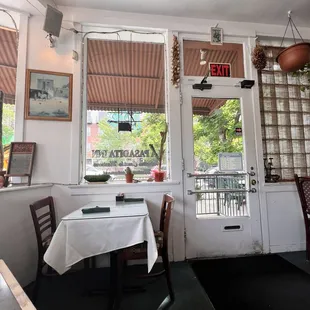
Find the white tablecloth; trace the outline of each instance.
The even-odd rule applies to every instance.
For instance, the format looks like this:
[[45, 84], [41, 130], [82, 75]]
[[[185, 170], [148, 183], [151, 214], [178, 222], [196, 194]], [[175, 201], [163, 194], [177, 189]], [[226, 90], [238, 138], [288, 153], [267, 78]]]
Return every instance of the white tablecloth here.
[[74, 264], [86, 258], [124, 248], [147, 241], [148, 267], [149, 273], [157, 259], [158, 255], [155, 238], [146, 203], [127, 203], [121, 204], [101, 202], [93, 202], [82, 208], [98, 206], [109, 206], [112, 212], [104, 213], [83, 214], [80, 208], [62, 219], [44, 256], [44, 261], [60, 274], [65, 273]]

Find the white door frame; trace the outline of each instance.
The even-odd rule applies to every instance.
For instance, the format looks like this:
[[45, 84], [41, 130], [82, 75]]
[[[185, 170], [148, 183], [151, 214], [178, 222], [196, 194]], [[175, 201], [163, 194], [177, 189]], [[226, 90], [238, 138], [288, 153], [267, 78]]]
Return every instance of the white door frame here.
[[[192, 85], [201, 81], [201, 77], [193, 76], [184, 76], [183, 40], [210, 41], [210, 35], [206, 35], [179, 33], [179, 37], [181, 60], [181, 91], [183, 99], [182, 112], [182, 119], [183, 151], [185, 147], [184, 142], [185, 138], [188, 133], [184, 132], [184, 125], [190, 120], [183, 115], [192, 115], [192, 110], [186, 109], [186, 100], [189, 101], [187, 93], [194, 94], [198, 97], [227, 98], [240, 98], [241, 102], [246, 101], [242, 98], [248, 98], [246, 110], [247, 118], [244, 114], [242, 119], [251, 120], [252, 124], [250, 132], [248, 130], [247, 135], [256, 142], [253, 142], [254, 148], [252, 153], [254, 158], [253, 166], [257, 175], [256, 179], [259, 183], [263, 183], [264, 173], [263, 161], [258, 159], [263, 157], [261, 133], [261, 128], [259, 104], [259, 95], [257, 83], [257, 72], [251, 63], [251, 51], [254, 47], [256, 43], [254, 38], [242, 37], [224, 36], [224, 43], [236, 43], [243, 44], [244, 66], [245, 75], [244, 79], [250, 79], [255, 80], [256, 84], [251, 90], [244, 90], [238, 87], [243, 78], [223, 78], [209, 77], [208, 82], [214, 85], [210, 91], [206, 91], [192, 90]], [[252, 223], [253, 229], [248, 233], [253, 233], [253, 247], [254, 251], [269, 252], [269, 239], [267, 225], [268, 221], [265, 202], [260, 199], [262, 194], [259, 190], [256, 200], [258, 204], [254, 215], [251, 209], [251, 213], [256, 219], [256, 223]], [[185, 218], [188, 211], [186, 192], [188, 183], [186, 179], [186, 170], [183, 178], [184, 186], [184, 194], [185, 198], [184, 203], [185, 206], [184, 211]], [[187, 239], [190, 238], [188, 230], [186, 231]], [[187, 163], [184, 155], [185, 168]], [[246, 162], [246, 168], [249, 168], [249, 164]], [[262, 188], [258, 184], [257, 189]], [[221, 88], [226, 90], [221, 92]], [[261, 203], [259, 207], [259, 199]], [[190, 127], [187, 124], [187, 129]]]
[[[187, 190], [194, 190], [194, 178], [187, 178], [187, 173], [194, 173], [192, 121], [192, 97], [201, 97], [225, 99], [240, 99], [242, 118], [242, 126], [244, 134], [244, 170], [248, 172], [252, 171], [257, 173], [255, 143], [253, 138], [254, 134], [254, 128], [252, 119], [251, 90], [237, 88], [233, 86], [226, 86], [223, 92], [223, 86], [216, 86], [208, 91], [193, 90], [191, 86], [189, 85], [183, 88], [182, 122], [183, 154], [185, 166], [184, 175], [184, 190], [186, 241], [186, 257], [189, 258], [218, 256], [231, 256], [258, 253], [262, 253], [262, 238], [260, 218], [259, 198], [258, 193], [249, 193], [247, 196], [248, 205], [250, 205], [250, 217], [214, 217], [196, 216], [196, 206], [195, 195], [187, 195]], [[226, 225], [240, 225], [241, 231], [227, 232], [223, 230]], [[253, 177], [257, 180], [257, 176]]]

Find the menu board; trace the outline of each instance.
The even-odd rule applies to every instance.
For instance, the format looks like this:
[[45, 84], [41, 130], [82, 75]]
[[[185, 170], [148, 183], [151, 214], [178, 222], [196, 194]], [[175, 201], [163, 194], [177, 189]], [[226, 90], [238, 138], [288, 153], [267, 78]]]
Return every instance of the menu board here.
[[232, 172], [243, 171], [243, 162], [242, 153], [219, 153], [219, 171], [226, 172]]
[[14, 176], [28, 176], [28, 185], [30, 185], [31, 181], [32, 170], [35, 150], [36, 143], [32, 142], [12, 142], [11, 145], [9, 161], [8, 166], [7, 177]]

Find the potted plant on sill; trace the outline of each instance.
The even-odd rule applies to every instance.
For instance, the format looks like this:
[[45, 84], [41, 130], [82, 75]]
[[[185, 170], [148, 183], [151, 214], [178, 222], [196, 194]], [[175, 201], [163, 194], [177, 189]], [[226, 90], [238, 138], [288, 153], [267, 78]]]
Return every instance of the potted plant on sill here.
[[133, 179], [134, 175], [132, 172], [132, 171], [130, 167], [127, 167], [125, 170], [126, 183], [133, 183]]
[[163, 171], [161, 170], [162, 166], [163, 158], [165, 150], [164, 148], [167, 136], [168, 129], [167, 122], [165, 125], [165, 130], [161, 132], [160, 131], [161, 139], [160, 145], [159, 156], [155, 149], [153, 144], [151, 144], [149, 145], [151, 149], [155, 155], [158, 161], [158, 170], [155, 170], [154, 173], [155, 178], [155, 182], [163, 182], [165, 175], [166, 171]]

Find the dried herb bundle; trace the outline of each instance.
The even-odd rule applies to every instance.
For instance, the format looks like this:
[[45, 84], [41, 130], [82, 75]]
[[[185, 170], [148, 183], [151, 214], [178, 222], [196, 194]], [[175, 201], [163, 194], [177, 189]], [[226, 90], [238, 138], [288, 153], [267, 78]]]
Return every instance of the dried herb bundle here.
[[179, 44], [178, 40], [176, 36], [173, 36], [173, 45], [171, 51], [172, 64], [170, 65], [172, 66], [171, 71], [172, 75], [171, 80], [172, 83], [176, 88], [179, 87], [180, 79], [180, 55]]
[[254, 49], [252, 53], [252, 62], [254, 66], [257, 70], [262, 70], [266, 67], [267, 63], [266, 55], [265, 54], [264, 49], [261, 45], [257, 45]]

